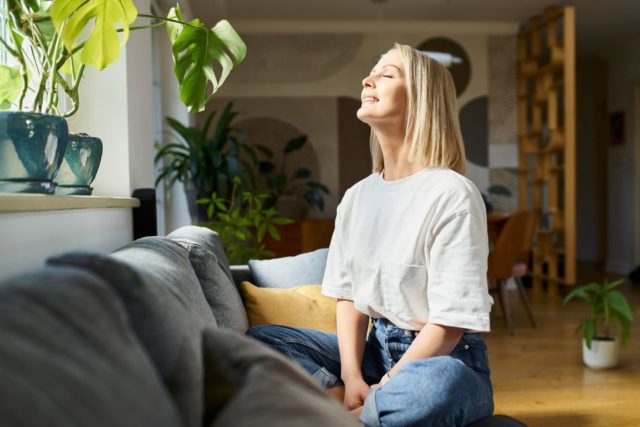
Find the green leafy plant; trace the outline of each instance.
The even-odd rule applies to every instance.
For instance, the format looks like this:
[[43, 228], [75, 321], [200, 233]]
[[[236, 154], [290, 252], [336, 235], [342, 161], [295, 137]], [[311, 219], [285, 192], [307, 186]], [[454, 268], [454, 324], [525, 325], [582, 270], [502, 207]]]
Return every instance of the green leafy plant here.
[[592, 283], [581, 286], [568, 293], [564, 299], [565, 304], [576, 297], [585, 301], [591, 310], [591, 316], [579, 324], [575, 334], [582, 333], [589, 349], [594, 339], [612, 339], [611, 330], [614, 321], [618, 323], [621, 329], [621, 340], [624, 347], [630, 335], [630, 329], [633, 319], [632, 310], [625, 296], [617, 288], [623, 283], [624, 279], [610, 282], [605, 278], [603, 283]]
[[198, 203], [207, 206], [207, 213], [210, 220], [207, 226], [218, 233], [227, 253], [230, 263], [235, 264], [246, 264], [249, 259], [257, 259], [274, 256], [273, 252], [267, 249], [263, 241], [267, 234], [276, 240], [280, 240], [280, 235], [275, 225], [292, 224], [292, 220], [280, 216], [275, 208], [265, 208], [265, 200], [271, 196], [267, 193], [254, 193], [246, 191], [241, 193], [237, 200], [238, 188], [242, 180], [237, 176], [233, 180], [233, 189], [230, 199], [221, 198], [214, 192], [210, 198], [201, 198]]
[[329, 194], [330, 192], [326, 186], [320, 182], [312, 179], [312, 172], [308, 168], [302, 167], [298, 168], [293, 174], [288, 175], [286, 169], [287, 157], [292, 153], [302, 148], [307, 142], [307, 135], [302, 135], [288, 141], [284, 148], [282, 160], [280, 164], [276, 165], [274, 161], [274, 153], [265, 147], [261, 146], [256, 146], [263, 154], [267, 158], [258, 163], [259, 173], [264, 177], [268, 190], [272, 195], [270, 203], [275, 205], [279, 197], [283, 195], [294, 195], [302, 197], [310, 207], [316, 207], [322, 211], [324, 208], [324, 199], [323, 194]]
[[[171, 43], [175, 74], [180, 87], [180, 97], [190, 112], [202, 111], [233, 68], [242, 61], [246, 53], [246, 46], [230, 24], [224, 19], [211, 29], [197, 19], [186, 22], [178, 5], [171, 9], [166, 17], [138, 13], [132, 0], [0, 0], [3, 11], [0, 24], [7, 29], [8, 38], [0, 38], [0, 42], [18, 64], [14, 66], [0, 65], [0, 109], [10, 109], [16, 107], [21, 110], [60, 115], [59, 98], [61, 90], [72, 103], [72, 108], [63, 112], [64, 116], [72, 116], [79, 108], [79, 84], [87, 65], [102, 70], [117, 60], [121, 50], [128, 40], [129, 31], [165, 26]], [[147, 18], [152, 22], [145, 26], [131, 26], [139, 18]], [[28, 106], [25, 101], [32, 98], [32, 105]], [[217, 73], [213, 68], [217, 65], [221, 68]]]
[[[244, 133], [231, 125], [238, 113], [233, 111], [233, 104], [229, 103], [225, 106], [214, 125], [217, 110], [208, 115], [202, 128], [194, 127], [188, 127], [170, 117], [165, 118], [177, 141], [164, 145], [156, 145], [157, 151], [154, 162], [164, 164], [155, 182], [156, 186], [164, 179], [170, 188], [176, 181], [182, 182], [188, 191], [195, 193], [197, 199], [209, 196], [214, 193], [224, 199], [230, 198], [234, 177], [241, 177], [240, 190], [248, 189], [246, 171], [249, 166], [247, 162], [240, 157], [241, 148], [252, 150], [243, 141]], [[209, 137], [212, 126], [214, 130]]]

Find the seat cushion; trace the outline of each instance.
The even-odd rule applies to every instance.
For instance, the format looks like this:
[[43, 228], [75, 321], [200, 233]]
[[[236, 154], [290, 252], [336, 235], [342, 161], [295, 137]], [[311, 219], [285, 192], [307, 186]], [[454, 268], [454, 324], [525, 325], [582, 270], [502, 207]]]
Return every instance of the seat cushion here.
[[260, 288], [249, 282], [245, 281], [241, 283], [241, 288], [250, 326], [265, 324], [274, 324], [295, 327], [309, 328], [336, 333], [336, 299], [321, 295], [321, 285], [305, 285], [287, 289], [267, 288]]
[[2, 400], [0, 407], [0, 424], [10, 426], [178, 426], [182, 423], [176, 407], [151, 361], [130, 326], [128, 316], [120, 299], [112, 287], [96, 276], [82, 269], [49, 267], [6, 280], [0, 286], [0, 393]]
[[206, 327], [216, 327], [216, 321], [205, 299], [198, 279], [191, 265], [189, 253], [182, 245], [164, 237], [147, 237], [138, 240], [110, 255], [79, 253], [71, 253], [49, 259], [48, 263], [52, 265], [64, 265], [87, 269], [105, 280], [121, 298], [128, 313], [132, 327], [151, 358], [180, 410], [186, 426], [200, 425], [202, 410], [202, 379], [201, 332]]
[[231, 426], [288, 427], [311, 426], [354, 427], [360, 425], [303, 370], [280, 354], [256, 340], [220, 329], [209, 329], [204, 332], [203, 345], [205, 368], [205, 416], [203, 425], [224, 427]]
[[243, 334], [248, 328], [247, 316], [238, 290], [233, 280], [224, 250], [217, 234], [205, 227], [187, 226], [170, 233], [167, 237], [183, 246], [189, 252], [189, 259], [200, 283], [204, 296], [214, 315], [219, 327], [233, 330]]
[[261, 287], [286, 288], [313, 283], [322, 283], [328, 252], [328, 248], [324, 248], [294, 256], [263, 260], [250, 260], [248, 264], [254, 279], [253, 284]]

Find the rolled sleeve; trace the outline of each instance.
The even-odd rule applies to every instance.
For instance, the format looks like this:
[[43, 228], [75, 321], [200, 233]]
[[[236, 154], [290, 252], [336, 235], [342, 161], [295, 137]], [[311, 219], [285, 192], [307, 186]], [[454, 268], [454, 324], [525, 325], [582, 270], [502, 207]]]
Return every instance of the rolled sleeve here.
[[428, 322], [478, 331], [490, 331], [489, 314], [493, 298], [488, 295], [487, 275], [488, 241], [486, 223], [486, 214], [475, 209], [458, 213], [445, 220], [436, 229], [429, 251], [428, 285], [427, 289], [429, 305]]

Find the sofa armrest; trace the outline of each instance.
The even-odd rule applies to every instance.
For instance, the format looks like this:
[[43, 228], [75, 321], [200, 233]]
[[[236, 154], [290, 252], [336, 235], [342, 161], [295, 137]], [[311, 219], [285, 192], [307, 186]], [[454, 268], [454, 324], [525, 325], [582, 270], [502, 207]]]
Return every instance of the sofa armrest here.
[[234, 282], [238, 288], [242, 281], [248, 281], [253, 282], [253, 277], [248, 265], [231, 265], [230, 268], [232, 277]]

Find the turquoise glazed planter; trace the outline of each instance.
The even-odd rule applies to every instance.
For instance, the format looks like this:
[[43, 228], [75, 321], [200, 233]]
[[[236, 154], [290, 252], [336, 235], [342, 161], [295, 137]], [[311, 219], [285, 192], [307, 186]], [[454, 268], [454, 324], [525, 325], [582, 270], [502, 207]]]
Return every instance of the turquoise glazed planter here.
[[95, 178], [100, 164], [103, 150], [103, 146], [100, 139], [84, 134], [70, 134], [69, 137], [63, 161], [59, 171], [55, 178], [56, 186], [55, 194], [62, 195], [91, 195], [93, 188], [89, 186]]
[[55, 187], [53, 179], [59, 168], [63, 158], [67, 143], [68, 129], [66, 120], [61, 117], [35, 113], [19, 112], [0, 112], [0, 192], [23, 193], [40, 193], [53, 194]]

